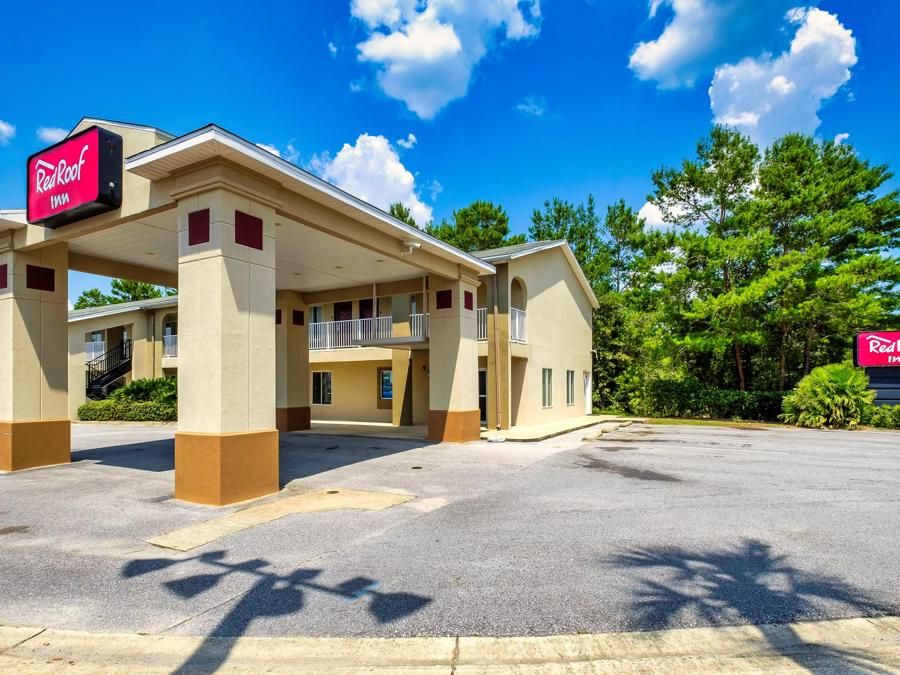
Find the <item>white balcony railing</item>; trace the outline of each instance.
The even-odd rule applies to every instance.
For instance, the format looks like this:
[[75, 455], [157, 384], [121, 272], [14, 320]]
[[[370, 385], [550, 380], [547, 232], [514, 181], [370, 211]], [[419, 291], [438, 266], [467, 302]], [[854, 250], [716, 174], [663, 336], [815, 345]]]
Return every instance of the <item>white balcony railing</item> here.
[[423, 337], [428, 335], [428, 314], [410, 314], [410, 334], [414, 337]]
[[178, 357], [178, 335], [167, 335], [163, 337], [163, 357]]
[[514, 342], [526, 342], [525, 322], [526, 315], [525, 311], [515, 308], [510, 308], [510, 340]]
[[358, 319], [313, 323], [309, 325], [309, 349], [313, 350], [332, 349], [359, 347], [362, 341], [388, 338], [392, 337], [392, 317], [379, 317], [378, 318]]
[[482, 341], [487, 339], [487, 308], [478, 308], [476, 317], [477, 321], [477, 340]]
[[102, 355], [106, 352], [106, 342], [87, 342], [85, 345], [85, 362], [88, 362]]

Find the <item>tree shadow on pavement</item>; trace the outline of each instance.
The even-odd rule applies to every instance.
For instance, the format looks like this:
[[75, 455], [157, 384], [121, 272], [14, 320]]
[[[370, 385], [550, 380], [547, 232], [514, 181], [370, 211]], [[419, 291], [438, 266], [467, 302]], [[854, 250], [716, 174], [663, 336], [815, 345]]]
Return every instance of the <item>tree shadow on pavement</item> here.
[[[896, 608], [877, 602], [839, 577], [807, 573], [789, 564], [786, 556], [774, 554], [770, 545], [750, 538], [733, 547], [714, 551], [667, 547], [636, 549], [614, 557], [610, 562], [618, 568], [639, 568], [665, 573], [667, 580], [644, 579], [629, 610], [644, 630], [662, 629], [679, 625], [678, 618], [692, 618], [692, 625], [727, 626], [745, 624], [784, 624], [821, 617], [823, 606], [840, 607], [840, 616], [878, 616], [892, 613]], [[791, 659], [800, 666], [817, 673], [820, 664], [825, 663], [843, 673], [891, 673], [863, 653], [804, 642], [789, 625], [776, 632], [763, 625], [760, 630], [774, 652]]]
[[349, 601], [363, 601], [367, 603], [366, 611], [383, 625], [415, 613], [431, 602], [431, 598], [409, 593], [379, 591], [379, 581], [364, 577], [354, 577], [334, 586], [317, 583], [315, 579], [324, 571], [319, 569], [298, 569], [282, 574], [270, 569], [267, 560], [251, 559], [236, 564], [224, 561], [226, 552], [219, 550], [184, 559], [157, 558], [132, 560], [122, 570], [123, 578], [133, 578], [162, 571], [186, 563], [203, 563], [210, 571], [164, 581], [163, 585], [178, 597], [189, 600], [213, 588], [231, 574], [245, 574], [254, 579], [252, 586], [235, 599], [230, 609], [189, 658], [174, 673], [214, 672], [226, 661], [238, 638], [245, 633], [252, 622], [258, 618], [286, 616], [300, 612], [305, 608], [308, 595], [318, 593], [339, 597]]

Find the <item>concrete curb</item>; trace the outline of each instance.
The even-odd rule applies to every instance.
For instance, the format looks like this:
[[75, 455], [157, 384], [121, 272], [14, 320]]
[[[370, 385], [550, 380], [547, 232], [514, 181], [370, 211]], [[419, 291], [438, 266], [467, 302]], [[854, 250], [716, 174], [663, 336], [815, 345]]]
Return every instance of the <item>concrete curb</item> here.
[[900, 667], [900, 616], [832, 620], [781, 625], [678, 629], [648, 632], [532, 637], [323, 638], [273, 638], [259, 637], [213, 638], [162, 635], [108, 634], [24, 627], [0, 626], [0, 672], [123, 672], [140, 673], [225, 671], [229, 672], [380, 673], [600, 673], [831, 672], [860, 671], [889, 672]]
[[588, 435], [582, 438], [582, 441], [595, 441], [600, 439], [603, 435], [614, 432], [620, 429], [631, 425], [634, 423], [642, 423], [646, 421], [642, 419], [630, 419], [628, 420], [613, 420], [600, 423], [593, 434]]

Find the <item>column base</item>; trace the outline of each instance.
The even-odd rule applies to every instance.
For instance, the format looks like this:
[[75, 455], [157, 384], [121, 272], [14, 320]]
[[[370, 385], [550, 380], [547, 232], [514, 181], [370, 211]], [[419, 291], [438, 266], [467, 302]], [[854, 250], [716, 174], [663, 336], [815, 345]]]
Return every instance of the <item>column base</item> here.
[[276, 408], [276, 427], [279, 432], [283, 432], [309, 430], [311, 427], [311, 416], [310, 407], [306, 406], [297, 407]]
[[34, 421], [16, 421], [8, 422], [0, 421], [0, 471], [13, 471], [51, 465], [71, 463], [71, 436], [69, 420], [36, 420]]
[[218, 434], [185, 432], [176, 432], [175, 437], [175, 499], [209, 505], [224, 505], [255, 498], [274, 493], [280, 490], [278, 430], [266, 430]]
[[428, 430], [427, 439], [431, 441], [461, 443], [479, 440], [481, 435], [480, 410], [468, 411], [455, 411], [429, 410], [428, 417]]

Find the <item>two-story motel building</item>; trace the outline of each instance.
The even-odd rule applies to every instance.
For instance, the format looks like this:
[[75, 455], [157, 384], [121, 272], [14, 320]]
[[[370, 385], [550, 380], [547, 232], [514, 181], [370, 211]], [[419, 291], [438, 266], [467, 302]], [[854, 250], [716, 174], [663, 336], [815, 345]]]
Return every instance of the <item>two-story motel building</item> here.
[[[479, 439], [482, 427], [505, 429], [590, 414], [591, 317], [597, 301], [566, 242], [541, 242], [469, 254], [433, 238], [241, 138], [213, 125], [177, 138], [149, 127], [86, 118], [60, 143], [29, 159], [28, 211], [0, 211], [0, 338], [6, 347], [0, 354], [0, 471], [70, 462], [70, 421], [83, 401], [124, 379], [178, 374], [178, 430], [175, 437], [175, 497], [207, 504], [229, 503], [278, 491], [278, 433], [308, 429], [312, 419], [425, 426], [429, 441], [462, 442]], [[67, 273], [70, 269], [178, 288], [178, 296], [68, 313]]]

